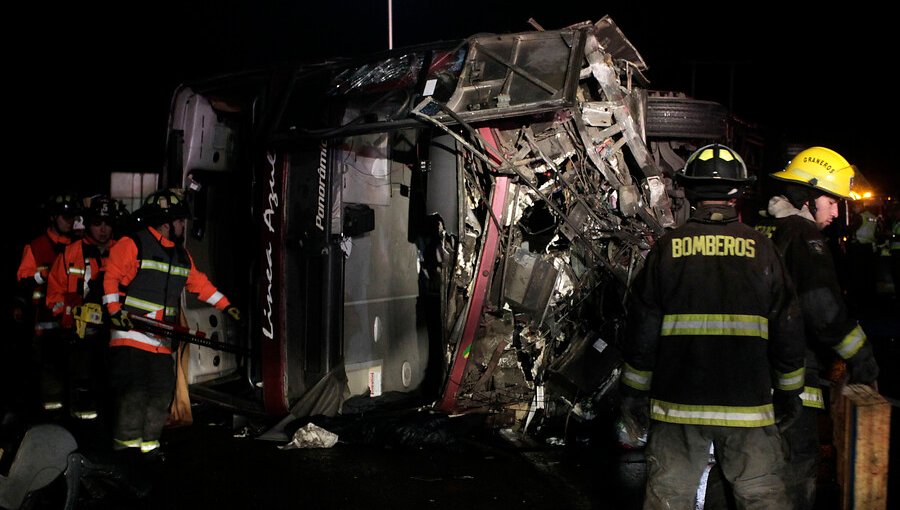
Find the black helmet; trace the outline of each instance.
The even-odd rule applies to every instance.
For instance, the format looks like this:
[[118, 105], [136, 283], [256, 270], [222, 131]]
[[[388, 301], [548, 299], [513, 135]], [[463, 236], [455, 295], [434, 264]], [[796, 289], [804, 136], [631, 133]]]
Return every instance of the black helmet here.
[[95, 195], [87, 199], [88, 205], [87, 211], [85, 215], [85, 220], [89, 223], [99, 219], [105, 219], [108, 223], [112, 225], [121, 218], [122, 208], [121, 203], [104, 195]]
[[747, 168], [741, 157], [734, 151], [726, 146], [718, 144], [711, 144], [700, 148], [689, 157], [683, 169], [676, 176], [679, 180], [696, 199], [707, 200], [724, 200], [740, 197], [748, 186], [755, 181], [755, 176], [748, 176]]
[[46, 210], [49, 215], [59, 215], [76, 216], [82, 213], [82, 203], [78, 196], [72, 193], [53, 194], [48, 200], [45, 206]]
[[141, 223], [151, 226], [155, 226], [170, 222], [179, 219], [187, 219], [190, 213], [186, 203], [179, 194], [171, 190], [159, 190], [150, 195], [145, 199], [141, 208], [135, 213]]

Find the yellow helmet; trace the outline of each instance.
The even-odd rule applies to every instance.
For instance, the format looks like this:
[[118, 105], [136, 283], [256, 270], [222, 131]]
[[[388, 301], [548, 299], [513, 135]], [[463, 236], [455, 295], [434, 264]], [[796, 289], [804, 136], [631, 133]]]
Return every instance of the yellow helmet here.
[[837, 197], [852, 199], [861, 198], [855, 187], [856, 182], [860, 176], [857, 169], [838, 153], [830, 149], [816, 146], [806, 149], [797, 154], [787, 165], [784, 170], [771, 174], [773, 178], [785, 181], [799, 183]]

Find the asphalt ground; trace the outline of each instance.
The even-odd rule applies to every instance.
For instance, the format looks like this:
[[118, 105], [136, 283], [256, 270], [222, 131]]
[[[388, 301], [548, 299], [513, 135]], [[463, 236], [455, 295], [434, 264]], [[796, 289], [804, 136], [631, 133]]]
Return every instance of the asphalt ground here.
[[[331, 448], [282, 449], [284, 443], [242, 437], [249, 429], [235, 424], [231, 416], [203, 406], [194, 406], [195, 424], [165, 431], [164, 439], [165, 460], [144, 461], [139, 454], [122, 459], [87, 446], [84, 454], [99, 470], [99, 476], [83, 477], [77, 509], [309, 509], [405, 508], [462, 509], [530, 508], [631, 510], [641, 508], [645, 468], [642, 452], [622, 450], [614, 441], [597, 441], [598, 431], [591, 426], [567, 438], [565, 444], [532, 441], [485, 426], [484, 420], [477, 416], [452, 418], [421, 412], [422, 419], [408, 414], [364, 418], [369, 423], [380, 420], [395, 433], [371, 432], [379, 427], [353, 430], [336, 422], [322, 424], [344, 436]], [[826, 458], [820, 480], [818, 510], [838, 510], [839, 500], [832, 464]], [[59, 509], [65, 500], [65, 480], [60, 478], [31, 501], [31, 509]], [[900, 431], [896, 412], [891, 423], [895, 437]], [[895, 440], [891, 448], [891, 460], [899, 458]], [[428, 430], [426, 435], [408, 432], [412, 430]]]
[[[412, 427], [431, 430], [427, 437], [415, 434], [381, 434], [377, 439], [368, 431], [349, 433], [351, 443], [340, 440], [331, 448], [280, 449], [286, 444], [237, 436], [230, 417], [195, 407], [195, 423], [189, 427], [167, 430], [164, 436], [165, 460], [143, 461], [140, 456], [118, 457], [96, 451], [85, 454], [95, 466], [111, 466], [126, 479], [113, 479], [105, 468], [98, 477], [84, 477], [77, 509], [246, 509], [301, 508], [321, 509], [392, 508], [531, 508], [610, 509], [627, 508], [623, 488], [639, 489], [641, 475], [623, 481], [611, 456], [616, 453], [601, 446], [582, 445], [576, 448], [523, 441], [510, 442], [499, 431], [484, 427], [482, 417], [425, 417], [425, 421], [440, 422], [435, 427], [407, 414], [398, 421], [393, 415], [387, 421], [407, 431]], [[62, 508], [66, 487], [62, 478], [35, 497], [33, 508]], [[640, 459], [634, 465], [637, 470], [643, 469]]]
[[[117, 457], [106, 450], [102, 425], [87, 428], [64, 422], [75, 435], [90, 467], [82, 482], [76, 509], [258, 509], [505, 508], [602, 509], [628, 510], [641, 508], [645, 468], [642, 452], [623, 450], [616, 444], [610, 415], [570, 427], [563, 437], [546, 437], [542, 440], [526, 439], [493, 426], [482, 416], [449, 417], [414, 409], [315, 422], [338, 435], [340, 440], [331, 448], [280, 449], [286, 442], [252, 439], [268, 425], [244, 420], [203, 404], [194, 404], [194, 425], [166, 430], [163, 437], [165, 460], [146, 461], [137, 456]], [[878, 389], [893, 405], [891, 431], [894, 438], [900, 437], [900, 372], [895, 369], [900, 363], [900, 305], [891, 295], [882, 295], [856, 307], [855, 311], [874, 347], [881, 369]], [[816, 510], [837, 510], [839, 506], [833, 455], [825, 445]], [[31, 509], [60, 509], [65, 504], [65, 478], [61, 478], [28, 500]], [[889, 487], [899, 486], [900, 441], [893, 440], [890, 447]], [[17, 425], [7, 422], [1, 431], [7, 446]], [[896, 490], [888, 494], [888, 509], [897, 505]], [[8, 468], [8, 455], [0, 463], [0, 474]]]

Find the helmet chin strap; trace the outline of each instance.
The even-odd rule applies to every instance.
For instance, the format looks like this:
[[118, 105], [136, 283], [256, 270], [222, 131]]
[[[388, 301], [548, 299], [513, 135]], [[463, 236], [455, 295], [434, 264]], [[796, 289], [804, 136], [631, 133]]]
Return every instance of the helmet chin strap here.
[[815, 198], [810, 198], [806, 203], [808, 209], [811, 215], [812, 215], [815, 219], [817, 210], [816, 205], [816, 201], [818, 197], [813, 197]]

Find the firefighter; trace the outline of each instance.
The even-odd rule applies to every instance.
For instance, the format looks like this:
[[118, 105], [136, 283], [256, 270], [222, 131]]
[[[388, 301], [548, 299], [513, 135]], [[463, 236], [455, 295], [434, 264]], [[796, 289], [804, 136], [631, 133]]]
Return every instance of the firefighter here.
[[167, 419], [175, 387], [173, 348], [170, 339], [137, 330], [127, 315], [132, 314], [172, 323], [178, 322], [182, 291], [186, 289], [235, 320], [240, 321], [240, 313], [194, 264], [183, 244], [188, 208], [180, 195], [170, 190], [160, 190], [150, 195], [136, 214], [144, 227], [131, 236], [124, 237], [111, 249], [104, 284], [104, 298], [112, 326], [110, 344], [110, 383], [114, 403], [113, 448], [119, 451], [138, 449], [149, 457], [160, 457], [160, 436]]
[[58, 194], [50, 197], [44, 207], [49, 216], [49, 225], [46, 231], [25, 246], [17, 274], [20, 295], [14, 316], [18, 320], [33, 320], [33, 347], [40, 373], [39, 388], [42, 410], [56, 415], [64, 406], [64, 373], [65, 359], [59, 324], [46, 304], [47, 281], [50, 268], [56, 258], [72, 241], [73, 227], [83, 205], [75, 194]]
[[825, 408], [825, 399], [819, 380], [825, 376], [835, 354], [846, 361], [850, 383], [875, 383], [879, 371], [872, 347], [859, 324], [848, 316], [831, 253], [821, 232], [838, 216], [838, 204], [841, 199], [853, 199], [852, 187], [857, 171], [846, 159], [833, 150], [822, 147], [811, 147], [797, 154], [782, 171], [770, 175], [782, 185], [782, 193], [770, 198], [767, 208], [768, 215], [756, 227], [770, 236], [782, 254], [784, 262], [799, 297], [805, 329], [806, 355], [806, 379], [802, 399], [804, 408], [798, 421], [784, 433], [789, 447], [788, 487], [795, 509], [812, 509], [814, 504], [819, 453], [818, 413]]
[[69, 412], [75, 419], [88, 420], [98, 418], [99, 398], [103, 381], [103, 356], [108, 340], [108, 330], [95, 324], [84, 324], [78, 329], [73, 312], [80, 309], [87, 310], [86, 304], [94, 304], [99, 310], [103, 294], [103, 277], [110, 248], [116, 244], [113, 233], [119, 214], [119, 203], [102, 195], [90, 197], [85, 217], [85, 233], [83, 238], [68, 245], [63, 253], [57, 257], [51, 269], [48, 280], [47, 305], [59, 320], [64, 337], [69, 341], [68, 363], [69, 371]]
[[789, 425], [801, 408], [799, 396], [803, 381], [803, 349], [798, 301], [774, 246], [766, 236], [739, 222], [735, 204], [751, 181], [743, 160], [730, 148], [713, 143], [694, 152], [677, 176], [696, 207], [686, 224], [664, 235], [655, 243], [635, 280], [630, 300], [628, 338], [623, 350], [625, 363], [621, 379], [623, 415], [649, 429], [646, 451], [648, 474], [644, 509], [694, 508], [697, 490], [712, 448], [741, 508], [774, 510], [790, 508], [782, 479], [784, 464], [779, 427]]
[[847, 248], [847, 253], [849, 261], [849, 276], [848, 295], [851, 301], [862, 310], [876, 298], [877, 284], [877, 270], [879, 258], [878, 248], [882, 226], [880, 217], [873, 211], [874, 207], [860, 201], [853, 203], [853, 212], [851, 220], [852, 236]]

